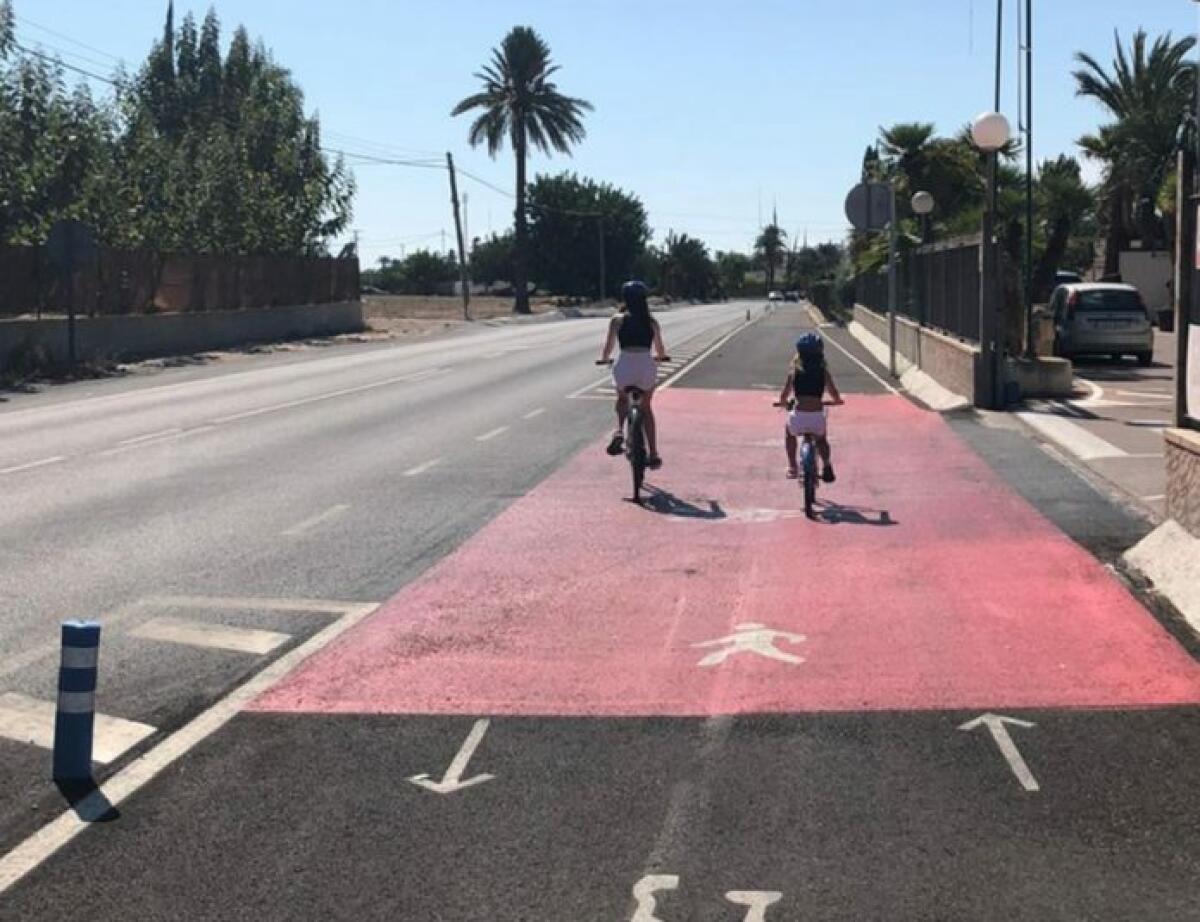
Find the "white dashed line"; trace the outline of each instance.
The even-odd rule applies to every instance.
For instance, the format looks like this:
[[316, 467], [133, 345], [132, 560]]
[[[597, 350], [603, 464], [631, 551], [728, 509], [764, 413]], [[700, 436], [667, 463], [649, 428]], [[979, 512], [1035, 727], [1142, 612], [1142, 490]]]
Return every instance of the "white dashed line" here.
[[344, 396], [355, 394], [399, 383], [415, 383], [447, 370], [442, 368], [411, 374], [399, 376], [355, 387], [343, 389], [283, 403], [275, 404], [217, 418], [214, 422], [219, 424], [238, 421], [278, 411], [307, 405]]
[[1160, 494], [1156, 495], [1142, 496], [1141, 501], [1151, 502], [1155, 502], [1164, 500], [1166, 498], [1165, 494]]
[[177, 427], [163, 430], [123, 440], [118, 443], [121, 446], [132, 446], [140, 443], [174, 435], [181, 433], [183, 430]]
[[[53, 749], [56, 706], [54, 701], [31, 698], [17, 693], [0, 694], [0, 737], [46, 749]], [[156, 731], [153, 726], [100, 713], [95, 713], [93, 759], [103, 765], [111, 762]]]
[[416, 476], [426, 472], [441, 463], [442, 458], [435, 458], [411, 468], [403, 472], [403, 476], [408, 477]]
[[154, 438], [147, 436], [135, 440], [119, 443], [117, 447], [98, 452], [99, 456], [103, 457], [121, 454], [135, 449], [153, 447], [165, 443], [175, 441], [198, 434], [214, 430], [216, 425], [206, 425], [186, 430], [166, 430], [162, 433], [155, 434]]
[[55, 456], [7, 468], [0, 469], [0, 475], [17, 473], [42, 467], [62, 462], [66, 460], [66, 456]]
[[539, 407], [523, 415], [521, 419], [529, 420], [541, 415], [545, 412], [545, 407]]
[[226, 651], [264, 655], [271, 652], [288, 641], [291, 635], [277, 632], [231, 626], [217, 623], [170, 617], [159, 617], [143, 623], [129, 633], [133, 636], [144, 639]]
[[506, 432], [510, 428], [507, 426], [501, 426], [486, 433], [475, 437], [476, 442], [483, 442], [488, 441]]
[[316, 515], [311, 517], [284, 531], [283, 536], [296, 536], [309, 531], [319, 525], [346, 512], [350, 507], [344, 504], [337, 504]]

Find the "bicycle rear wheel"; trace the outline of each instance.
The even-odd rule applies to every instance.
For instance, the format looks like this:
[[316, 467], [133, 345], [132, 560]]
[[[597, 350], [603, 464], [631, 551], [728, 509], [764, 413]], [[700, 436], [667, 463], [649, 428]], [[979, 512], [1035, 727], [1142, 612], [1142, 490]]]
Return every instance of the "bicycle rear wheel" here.
[[816, 496], [817, 474], [815, 457], [817, 453], [811, 439], [805, 438], [801, 446], [801, 454], [805, 515], [810, 518], [814, 517], [814, 508]]
[[627, 423], [627, 456], [631, 467], [633, 491], [633, 502], [640, 502], [640, 494], [643, 484], [648, 456], [641, 409], [637, 407], [632, 407], [629, 412]]

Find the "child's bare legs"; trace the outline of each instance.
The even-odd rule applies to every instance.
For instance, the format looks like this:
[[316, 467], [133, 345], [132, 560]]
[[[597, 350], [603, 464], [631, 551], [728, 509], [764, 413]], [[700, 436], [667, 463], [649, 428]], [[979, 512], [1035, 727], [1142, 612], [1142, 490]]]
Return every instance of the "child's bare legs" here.
[[822, 479], [826, 482], [833, 482], [836, 478], [834, 474], [831, 462], [831, 448], [826, 436], [819, 436], [816, 441], [817, 449], [823, 465]]
[[788, 477], [795, 477], [797, 473], [797, 438], [785, 426], [785, 449], [788, 461]]

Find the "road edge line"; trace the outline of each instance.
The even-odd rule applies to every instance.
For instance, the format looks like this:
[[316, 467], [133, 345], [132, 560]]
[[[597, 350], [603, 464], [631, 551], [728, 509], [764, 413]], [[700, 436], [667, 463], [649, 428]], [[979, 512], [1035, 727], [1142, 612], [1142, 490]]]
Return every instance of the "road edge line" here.
[[694, 357], [656, 387], [657, 391], [665, 390], [672, 386], [683, 376], [691, 371], [718, 349], [734, 337], [767, 316], [766, 310], [760, 312], [758, 316], [742, 322], [698, 355]]
[[362, 603], [344, 609], [340, 618], [302, 644], [278, 659], [114, 775], [89, 795], [0, 857], [0, 896], [93, 824], [79, 816], [99, 816], [126, 800], [173, 763], [226, 724], [250, 701], [266, 691], [311, 656], [379, 608], [379, 603]]

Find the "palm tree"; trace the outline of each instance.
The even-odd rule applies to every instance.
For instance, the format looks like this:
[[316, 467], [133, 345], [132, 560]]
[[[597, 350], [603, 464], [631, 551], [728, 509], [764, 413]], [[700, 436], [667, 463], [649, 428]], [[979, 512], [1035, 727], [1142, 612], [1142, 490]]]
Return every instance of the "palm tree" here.
[[525, 314], [530, 311], [527, 288], [526, 167], [529, 142], [545, 153], [555, 150], [566, 154], [587, 135], [580, 116], [593, 108], [587, 101], [561, 94], [550, 78], [559, 68], [551, 62], [549, 46], [532, 28], [517, 26], [506, 35], [500, 47], [493, 49], [491, 61], [473, 76], [483, 82], [483, 90], [460, 101], [450, 113], [457, 116], [475, 109], [482, 110], [470, 127], [469, 142], [473, 147], [486, 142], [489, 154], [494, 157], [508, 138], [516, 159], [513, 278], [515, 294], [514, 312]]
[[1134, 35], [1128, 52], [1115, 35], [1116, 54], [1110, 73], [1087, 53], [1075, 55], [1082, 68], [1075, 70], [1076, 94], [1096, 99], [1116, 120], [1100, 129], [1099, 134], [1086, 136], [1078, 142], [1087, 155], [1105, 162], [1106, 221], [1109, 229], [1106, 251], [1106, 272], [1118, 272], [1120, 246], [1127, 242], [1126, 228], [1138, 227], [1147, 245], [1154, 245], [1162, 235], [1154, 214], [1154, 203], [1184, 139], [1196, 85], [1195, 63], [1186, 58], [1197, 42], [1193, 35], [1173, 42], [1170, 32], [1156, 39], [1148, 50], [1146, 33], [1139, 29]]
[[786, 247], [785, 241], [787, 234], [773, 223], [764, 228], [755, 242], [755, 256], [766, 272], [766, 284], [768, 292], [773, 289], [776, 269], [781, 265]]

